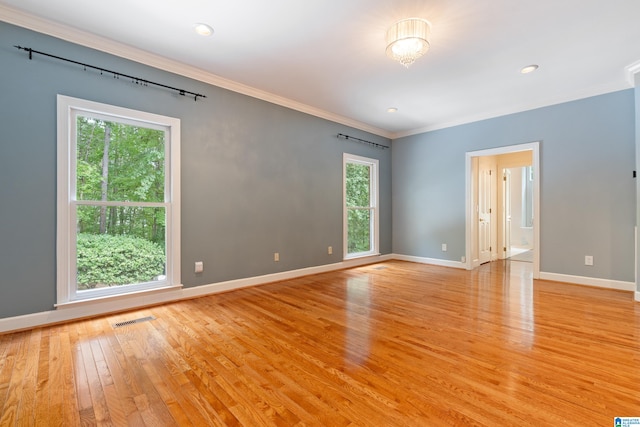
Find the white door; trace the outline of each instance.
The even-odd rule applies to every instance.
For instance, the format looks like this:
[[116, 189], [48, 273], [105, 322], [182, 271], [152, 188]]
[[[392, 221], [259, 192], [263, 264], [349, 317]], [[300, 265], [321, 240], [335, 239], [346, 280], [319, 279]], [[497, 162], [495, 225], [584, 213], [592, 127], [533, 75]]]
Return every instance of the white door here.
[[478, 192], [478, 232], [479, 254], [479, 263], [483, 264], [491, 261], [491, 254], [492, 250], [491, 243], [491, 191], [492, 173], [491, 169], [481, 166], [479, 171]]
[[512, 220], [511, 203], [511, 171], [508, 169], [504, 169], [503, 180], [503, 189], [504, 211], [504, 242], [503, 250], [505, 251], [504, 258], [511, 258], [511, 224]]

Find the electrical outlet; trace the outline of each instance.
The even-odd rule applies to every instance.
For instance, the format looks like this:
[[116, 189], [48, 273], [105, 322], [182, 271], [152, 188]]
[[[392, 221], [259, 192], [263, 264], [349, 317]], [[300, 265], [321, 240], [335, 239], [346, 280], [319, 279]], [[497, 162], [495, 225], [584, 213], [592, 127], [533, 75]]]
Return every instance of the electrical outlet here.
[[274, 253], [274, 262], [279, 262], [280, 256], [279, 258], [279, 253], [275, 252], [277, 253]]
[[330, 256], [333, 252], [332, 247], [332, 246], [328, 246], [328, 251], [327, 251]]
[[585, 265], [588, 266], [593, 266], [593, 256], [586, 255], [585, 258]]
[[466, 263], [466, 257], [464, 256], [461, 257], [461, 262], [464, 263]]
[[202, 273], [203, 271], [203, 262], [201, 261], [197, 261], [199, 262], [195, 262], [195, 273]]
[[444, 242], [441, 246], [442, 251], [445, 252], [447, 251], [447, 244], [445, 243]]

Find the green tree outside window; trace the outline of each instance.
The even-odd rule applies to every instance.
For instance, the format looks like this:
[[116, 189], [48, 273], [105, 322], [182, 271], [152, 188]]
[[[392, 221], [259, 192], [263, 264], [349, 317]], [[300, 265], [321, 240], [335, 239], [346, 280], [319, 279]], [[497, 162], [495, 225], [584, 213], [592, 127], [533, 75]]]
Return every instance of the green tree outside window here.
[[165, 274], [166, 252], [165, 248], [166, 214], [164, 207], [124, 206], [120, 202], [140, 202], [163, 203], [165, 196], [165, 133], [160, 130], [101, 120], [92, 117], [78, 116], [76, 123], [76, 199], [84, 204], [78, 206], [76, 213], [77, 219], [77, 290], [83, 290], [104, 287], [149, 282]]

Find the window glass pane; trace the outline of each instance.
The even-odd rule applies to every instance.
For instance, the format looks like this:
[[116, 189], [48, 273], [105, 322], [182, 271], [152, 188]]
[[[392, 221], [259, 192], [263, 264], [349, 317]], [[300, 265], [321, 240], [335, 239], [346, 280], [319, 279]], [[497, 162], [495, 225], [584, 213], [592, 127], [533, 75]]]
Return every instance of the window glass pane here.
[[352, 163], [346, 163], [346, 206], [363, 207], [370, 207], [370, 170], [371, 166], [367, 165]]
[[96, 118], [77, 116], [77, 140], [76, 153], [77, 167], [76, 194], [77, 200], [156, 202], [164, 202], [165, 164], [165, 135], [163, 131], [120, 123], [103, 121]]
[[522, 167], [522, 222], [522, 227], [533, 227], [533, 175], [532, 166]]
[[77, 290], [80, 291], [108, 287], [137, 284], [163, 279], [166, 271], [165, 228], [165, 208], [158, 207], [104, 206], [83, 206], [77, 206], [77, 218], [78, 218], [76, 247], [77, 257]]
[[348, 209], [348, 222], [347, 253], [351, 254], [352, 253], [367, 252], [371, 250], [371, 213], [369, 209]]

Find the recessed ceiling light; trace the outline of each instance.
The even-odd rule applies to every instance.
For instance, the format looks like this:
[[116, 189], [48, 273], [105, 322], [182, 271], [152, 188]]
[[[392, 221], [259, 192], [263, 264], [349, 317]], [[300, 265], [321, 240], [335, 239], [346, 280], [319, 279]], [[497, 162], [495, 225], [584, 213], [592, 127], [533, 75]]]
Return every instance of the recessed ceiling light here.
[[204, 36], [208, 36], [212, 35], [214, 31], [212, 27], [206, 24], [202, 23], [198, 23], [194, 25], [194, 29], [197, 34]]
[[538, 65], [534, 64], [523, 67], [520, 71], [523, 75], [524, 74], [530, 73], [538, 69], [539, 67]]
[[387, 112], [390, 113], [396, 113], [398, 110], [399, 109], [395, 107], [391, 107], [387, 109]]

